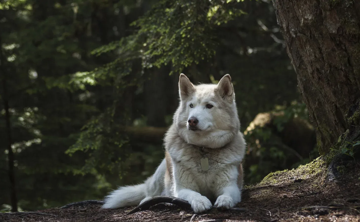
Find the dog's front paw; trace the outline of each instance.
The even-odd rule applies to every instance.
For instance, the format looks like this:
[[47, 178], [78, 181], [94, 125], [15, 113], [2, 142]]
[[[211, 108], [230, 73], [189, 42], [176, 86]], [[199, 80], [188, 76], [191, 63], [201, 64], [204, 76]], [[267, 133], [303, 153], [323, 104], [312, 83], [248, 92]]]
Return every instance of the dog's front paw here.
[[200, 196], [198, 197], [193, 199], [190, 203], [193, 210], [196, 213], [204, 212], [205, 211], [211, 209], [212, 205], [212, 204], [209, 199], [204, 196]]
[[226, 195], [222, 195], [218, 197], [215, 203], [215, 207], [220, 208], [224, 208], [228, 209], [234, 207], [235, 205], [233, 198], [229, 196]]

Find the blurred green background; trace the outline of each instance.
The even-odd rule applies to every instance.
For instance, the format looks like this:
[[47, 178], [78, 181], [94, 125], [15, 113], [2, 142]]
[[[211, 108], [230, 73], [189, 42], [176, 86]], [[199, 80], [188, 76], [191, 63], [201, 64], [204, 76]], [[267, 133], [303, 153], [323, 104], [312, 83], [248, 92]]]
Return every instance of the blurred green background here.
[[[25, 211], [60, 206], [70, 202], [88, 199], [101, 199], [110, 191], [120, 185], [140, 183], [153, 173], [163, 157], [162, 135], [172, 121], [172, 116], [178, 105], [177, 75], [182, 71], [195, 83], [216, 83], [225, 73], [230, 73], [234, 84], [239, 115], [248, 145], [245, 163], [245, 184], [258, 183], [268, 172], [295, 167], [317, 157], [313, 127], [307, 122], [307, 111], [297, 92], [296, 75], [288, 58], [283, 40], [276, 23], [274, 8], [269, 0], [256, 1], [208, 0], [193, 1], [189, 0], [25, 0], [0, 0], [0, 43], [1, 47], [0, 68], [1, 89], [0, 94], [0, 179], [0, 211], [5, 212], [10, 209], [10, 183], [8, 173], [8, 146], [10, 141], [15, 157], [14, 167], [19, 208]], [[6, 127], [6, 102], [9, 106], [11, 128]]]

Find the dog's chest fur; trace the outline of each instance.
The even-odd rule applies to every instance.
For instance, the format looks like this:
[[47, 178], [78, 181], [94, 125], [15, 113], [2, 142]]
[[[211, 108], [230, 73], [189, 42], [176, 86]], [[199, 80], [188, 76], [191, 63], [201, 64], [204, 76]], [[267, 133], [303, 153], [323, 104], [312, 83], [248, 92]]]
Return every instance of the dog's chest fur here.
[[[217, 172], [221, 170], [225, 167], [230, 163], [228, 159], [224, 159], [224, 155], [230, 152], [224, 148], [214, 150], [214, 149], [204, 147], [200, 147], [193, 145], [184, 144], [182, 149], [174, 149], [169, 152], [176, 155], [171, 155], [175, 164], [180, 166], [185, 169], [193, 173], [196, 173], [204, 176], [208, 176]], [[208, 169], [204, 168], [201, 160], [206, 160], [208, 163]]]
[[[175, 142], [171, 144], [167, 144], [166, 148], [171, 158], [172, 166], [171, 172], [173, 172], [173, 180], [178, 180], [174, 177], [182, 177], [181, 180], [183, 184], [177, 184], [179, 185], [194, 190], [211, 199], [217, 198], [217, 193], [221, 187], [223, 187], [226, 182], [230, 180], [237, 180], [238, 174], [238, 169], [242, 159], [242, 149], [238, 149], [232, 144], [227, 145], [222, 148], [216, 149], [195, 146], [187, 143], [180, 138], [176, 138]], [[201, 160], [208, 162], [208, 168], [202, 166]]]

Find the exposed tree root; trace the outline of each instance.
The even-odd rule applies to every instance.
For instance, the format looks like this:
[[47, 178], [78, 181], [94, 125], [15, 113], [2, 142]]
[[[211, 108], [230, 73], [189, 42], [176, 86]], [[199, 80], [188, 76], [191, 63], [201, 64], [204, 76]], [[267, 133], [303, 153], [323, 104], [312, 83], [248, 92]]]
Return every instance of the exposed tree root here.
[[128, 215], [131, 214], [142, 211], [147, 210], [151, 207], [157, 204], [162, 203], [169, 203], [174, 204], [182, 208], [187, 209], [191, 209], [191, 205], [186, 201], [182, 199], [173, 197], [155, 197], [151, 199], [142, 203], [138, 206], [128, 213]]
[[[155, 197], [151, 199], [142, 203], [138, 206], [128, 213], [128, 215], [131, 214], [142, 211], [147, 210], [151, 207], [157, 204], [164, 203], [170, 203], [178, 206], [184, 209], [191, 209], [191, 205], [186, 201], [182, 199], [173, 197]], [[246, 209], [244, 208], [232, 208], [228, 209], [218, 208], [219, 210], [223, 210], [242, 211], [246, 211]]]

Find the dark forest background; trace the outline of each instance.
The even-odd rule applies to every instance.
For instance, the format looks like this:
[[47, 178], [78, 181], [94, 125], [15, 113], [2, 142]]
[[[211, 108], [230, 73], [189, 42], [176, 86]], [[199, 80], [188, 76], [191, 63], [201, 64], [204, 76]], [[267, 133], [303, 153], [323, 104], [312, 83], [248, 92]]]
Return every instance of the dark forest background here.
[[[270, 1], [181, 0], [177, 1], [161, 0], [0, 0], [0, 79], [1, 83], [0, 100], [0, 203], [2, 212], [10, 211], [11, 192], [16, 191], [19, 210], [32, 210], [60, 206], [70, 202], [88, 199], [101, 199], [111, 190], [120, 185], [139, 183], [152, 174], [163, 157], [162, 136], [172, 121], [172, 116], [178, 104], [178, 73], [183, 72], [195, 83], [216, 83], [226, 72], [231, 74], [235, 89], [239, 115], [248, 145], [245, 163], [245, 184], [257, 183], [270, 172], [295, 167], [317, 157], [314, 129], [307, 121], [307, 111], [298, 94], [296, 76], [286, 52], [286, 48], [277, 24], [273, 6]], [[11, 179], [14, 174], [15, 184]]]

